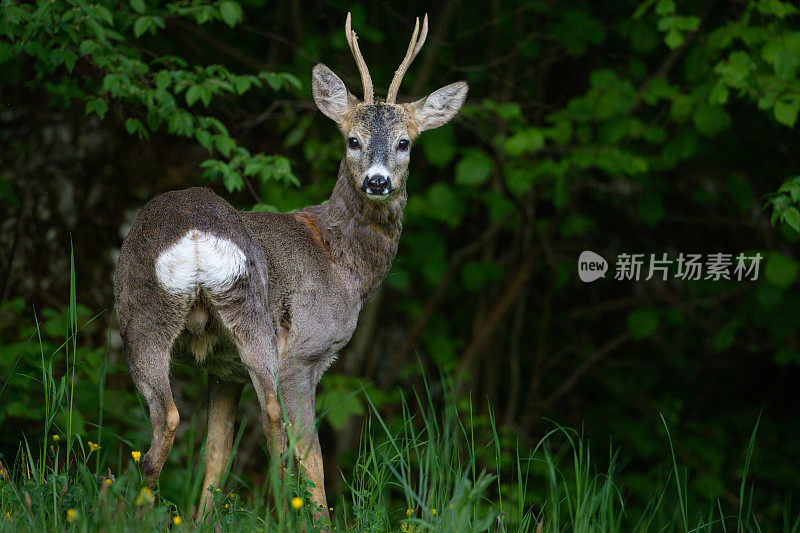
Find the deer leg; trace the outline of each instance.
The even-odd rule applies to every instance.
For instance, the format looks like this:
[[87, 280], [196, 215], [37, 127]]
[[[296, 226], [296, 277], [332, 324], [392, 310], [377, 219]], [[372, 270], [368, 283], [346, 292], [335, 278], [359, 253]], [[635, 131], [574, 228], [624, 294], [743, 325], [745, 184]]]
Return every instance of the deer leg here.
[[294, 454], [305, 476], [315, 484], [309, 488], [311, 499], [315, 506], [314, 514], [316, 518], [329, 516], [324, 486], [323, 462], [320, 445], [315, 423], [315, 393], [316, 385], [308, 381], [299, 383], [296, 376], [285, 379], [281, 384], [288, 416], [292, 426], [296, 432], [297, 438], [294, 448]]
[[126, 356], [133, 381], [149, 407], [149, 413], [152, 429], [151, 446], [142, 460], [143, 480], [150, 489], [154, 487], [173, 444], [175, 432], [179, 423], [180, 417], [172, 395], [169, 378], [169, 348], [165, 347], [160, 348], [143, 343], [146, 348], [140, 351], [126, 349]]
[[280, 407], [277, 397], [277, 339], [271, 320], [261, 299], [252, 295], [243, 301], [234, 299], [232, 304], [226, 304], [224, 299], [215, 306], [221, 320], [231, 333], [242, 361], [247, 368], [261, 408], [262, 416], [262, 427], [268, 442], [268, 448], [272, 458], [278, 462], [285, 449], [285, 439], [283, 433]]
[[309, 487], [312, 502], [315, 504], [314, 515], [316, 518], [323, 517], [328, 518], [329, 516], [324, 485], [324, 481], [323, 462], [319, 440], [317, 432], [313, 427], [313, 420], [312, 425], [311, 434], [302, 435], [294, 449], [295, 455], [303, 470], [307, 478], [314, 482], [314, 487]]
[[179, 412], [174, 402], [169, 378], [171, 349], [183, 326], [192, 303], [191, 296], [168, 296], [161, 291], [151, 292], [145, 291], [138, 296], [143, 310], [146, 302], [152, 307], [149, 313], [140, 310], [131, 316], [126, 316], [130, 310], [120, 314], [121, 331], [125, 361], [135, 386], [148, 405], [152, 432], [150, 448], [142, 459], [142, 479], [151, 490], [155, 485], [173, 444], [175, 433], [180, 421]]
[[197, 510], [196, 521], [202, 520], [205, 515], [209, 514], [213, 506], [213, 495], [210, 489], [212, 485], [218, 488], [222, 480], [222, 475], [230, 461], [234, 435], [235, 416], [242, 390], [242, 384], [221, 380], [212, 375], [209, 381], [208, 418], [208, 424], [205, 455], [205, 474], [203, 484], [203, 490]]
[[279, 461], [286, 448], [285, 437], [283, 431], [283, 425], [281, 417], [281, 411], [276, 394], [273, 390], [269, 389], [266, 394], [267, 409], [263, 417], [264, 421], [264, 430], [267, 440], [267, 444], [270, 455], [274, 461]]
[[243, 359], [249, 368], [251, 379], [262, 411], [262, 427], [267, 440], [267, 446], [271, 457], [273, 461], [279, 462], [286, 448], [285, 436], [283, 430], [283, 424], [281, 414], [281, 409], [277, 396], [275, 381], [271, 372], [264, 368], [259, 368], [258, 359], [254, 357], [251, 349], [243, 347], [240, 351]]

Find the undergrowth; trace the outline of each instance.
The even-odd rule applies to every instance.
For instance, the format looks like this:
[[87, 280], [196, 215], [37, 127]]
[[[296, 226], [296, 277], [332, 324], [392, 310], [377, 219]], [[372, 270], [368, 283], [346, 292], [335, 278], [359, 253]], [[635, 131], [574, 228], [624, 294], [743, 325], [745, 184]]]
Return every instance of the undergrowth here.
[[[654, 487], [651, 502], [634, 513], [628, 510], [624, 487], [617, 485], [619, 467], [616, 453], [605, 459], [600, 469], [590, 452], [589, 440], [576, 431], [556, 425], [532, 448], [504, 437], [488, 405], [488, 417], [473, 414], [474, 403], [446, 378], [441, 386], [402, 396], [400, 415], [387, 420], [365, 392], [370, 411], [363, 426], [355, 468], [343, 474], [346, 491], [331, 508], [331, 521], [314, 521], [307, 480], [292, 466], [288, 452], [284, 476], [272, 461], [265, 481], [256, 487], [229, 471], [217, 487], [210, 487], [215, 502], [201, 523], [193, 520], [202, 487], [202, 450], [189, 452], [180, 473], [167, 467], [161, 476], [179, 476], [186, 481], [183, 493], [174, 502], [157, 487], [153, 492], [141, 485], [142, 452], [122, 436], [103, 434], [106, 365], [102, 366], [97, 391], [78, 390], [74, 371], [79, 362], [76, 338], [81, 330], [73, 273], [66, 341], [54, 350], [46, 351], [37, 317], [33, 343], [39, 342], [41, 366], [39, 375], [9, 375], [0, 391], [0, 406], [9, 380], [35, 380], [40, 384], [44, 407], [40, 433], [33, 439], [23, 435], [16, 456], [0, 461], [0, 531], [130, 531], [171, 530], [357, 531], [501, 531], [539, 532], [762, 531], [757, 510], [752, 507], [753, 488], [748, 476], [756, 439], [756, 429], [743, 451], [744, 462], [737, 501], [689, 502], [686, 471], [677, 461], [666, 421], [664, 450], [673, 465], [662, 486]], [[80, 434], [73, 426], [76, 394], [97, 394], [98, 421]], [[786, 504], [782, 531], [800, 532], [800, 520]], [[241, 423], [235, 439], [234, 450], [245, 431], [258, 431], [258, 424]], [[59, 376], [53, 368], [67, 368]], [[53, 365], [59, 357], [67, 364]]]

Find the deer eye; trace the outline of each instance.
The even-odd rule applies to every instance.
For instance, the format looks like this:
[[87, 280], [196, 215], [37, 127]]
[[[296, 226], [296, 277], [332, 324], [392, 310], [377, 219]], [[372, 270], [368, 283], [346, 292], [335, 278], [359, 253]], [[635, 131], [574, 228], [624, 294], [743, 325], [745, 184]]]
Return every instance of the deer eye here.
[[349, 137], [347, 140], [348, 146], [349, 148], [354, 149], [360, 148], [359, 147], [359, 142], [357, 138], [353, 137]]
[[398, 144], [397, 149], [401, 151], [405, 151], [408, 150], [410, 144], [408, 139], [401, 139]]

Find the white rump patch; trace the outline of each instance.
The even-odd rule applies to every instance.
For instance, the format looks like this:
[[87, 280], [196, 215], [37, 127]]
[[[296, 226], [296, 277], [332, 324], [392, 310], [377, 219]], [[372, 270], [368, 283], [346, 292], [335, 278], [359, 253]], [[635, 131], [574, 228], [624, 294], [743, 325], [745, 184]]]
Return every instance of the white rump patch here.
[[159, 255], [155, 263], [156, 275], [163, 288], [171, 293], [178, 294], [194, 293], [201, 287], [211, 291], [223, 291], [231, 288], [236, 280], [246, 273], [246, 257], [243, 251], [230, 240], [197, 230], [191, 230], [178, 241]]

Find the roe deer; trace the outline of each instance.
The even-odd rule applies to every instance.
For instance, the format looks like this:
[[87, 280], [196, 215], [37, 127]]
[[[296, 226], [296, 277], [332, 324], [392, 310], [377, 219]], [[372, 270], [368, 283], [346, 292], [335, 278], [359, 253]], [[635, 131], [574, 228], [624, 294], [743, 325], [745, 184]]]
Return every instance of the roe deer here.
[[153, 438], [142, 463], [144, 479], [153, 487], [171, 448], [180, 417], [172, 396], [169, 376], [171, 360], [183, 362], [210, 373], [205, 476], [197, 514], [200, 519], [211, 501], [210, 486], [218, 483], [231, 453], [235, 415], [243, 385], [251, 381], [257, 394], [270, 456], [277, 461], [286, 447], [279, 394], [282, 398], [287, 421], [301, 433], [294, 451], [306, 475], [315, 485], [311, 490], [317, 516], [327, 516], [322, 459], [315, 423], [315, 392], [320, 377], [352, 335], [362, 306], [375, 292], [394, 260], [401, 231], [411, 144], [420, 132], [444, 125], [458, 113], [469, 89], [464, 81], [448, 85], [413, 103], [395, 103], [402, 77], [426, 40], [427, 14], [420, 32], [418, 18], [407, 53], [395, 74], [385, 101], [375, 100], [371, 80], [348, 15], [345, 27], [348, 45], [357, 63], [364, 89], [364, 102], [349, 93], [341, 79], [321, 62], [312, 69], [312, 93], [319, 110], [338, 124], [346, 146], [330, 201], [286, 214], [239, 211], [208, 189], [197, 188], [168, 192], [153, 199], [142, 209], [122, 245], [114, 281], [116, 304], [127, 367], [137, 388], [148, 404]]

